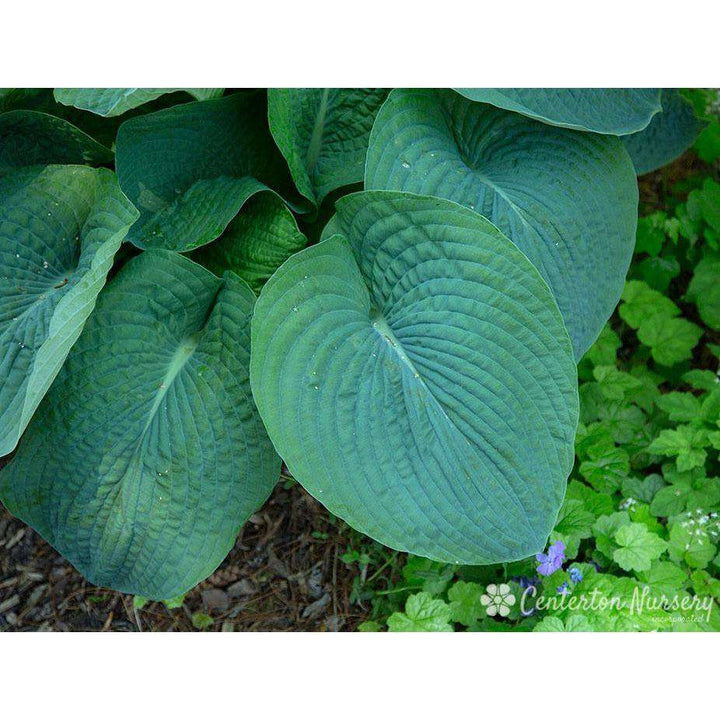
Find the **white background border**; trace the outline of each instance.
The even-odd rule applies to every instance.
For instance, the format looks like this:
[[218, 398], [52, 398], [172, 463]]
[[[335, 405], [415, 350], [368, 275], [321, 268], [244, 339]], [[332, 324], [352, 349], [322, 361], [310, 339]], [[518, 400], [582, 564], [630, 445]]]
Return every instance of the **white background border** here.
[[657, 0], [653, 3], [611, 0], [601, 2], [508, 0], [412, 2], [405, 0], [303, 0], [266, 0], [232, 3], [207, 0], [194, 4], [153, 0], [26, 2], [5, 3], [2, 26], [0, 86], [11, 81], [18, 86], [276, 86], [625, 86], [716, 86], [718, 81], [718, 34], [720, 9], [708, 0]]
[[534, 720], [538, 718], [680, 718], [699, 711], [713, 712], [717, 691], [717, 635], [664, 634], [517, 634], [513, 633], [443, 634], [174, 634], [69, 634], [61, 636], [0, 633], [0, 710], [3, 718], [80, 718], [136, 720], [194, 718], [232, 718], [373, 720], [458, 719]]

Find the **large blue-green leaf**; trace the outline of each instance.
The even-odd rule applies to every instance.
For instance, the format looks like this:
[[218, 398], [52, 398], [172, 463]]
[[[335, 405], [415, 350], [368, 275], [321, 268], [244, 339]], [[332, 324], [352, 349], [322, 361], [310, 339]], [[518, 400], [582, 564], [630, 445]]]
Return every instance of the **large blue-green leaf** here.
[[266, 99], [263, 93], [239, 93], [218, 99], [185, 104], [128, 120], [119, 129], [116, 146], [117, 170], [121, 187], [141, 212], [141, 219], [131, 228], [128, 238], [139, 247], [155, 247], [183, 251], [203, 245], [219, 237], [250, 196], [268, 186], [286, 196], [293, 192], [288, 169], [270, 134], [267, 121]]
[[0, 474], [0, 497], [10, 510], [34, 528], [95, 584], [157, 599], [178, 596], [210, 574], [228, 553], [243, 522], [265, 500], [279, 476], [280, 464], [254, 406], [248, 379], [250, 322], [255, 296], [246, 284], [230, 272], [221, 280], [183, 256], [163, 250], [150, 250], [131, 260], [101, 294], [84, 331], [35, 416], [9, 465]]
[[112, 266], [114, 256], [131, 224], [139, 215], [121, 193], [113, 172], [78, 166], [50, 166], [18, 170], [0, 178], [0, 456], [9, 453], [14, 447], [78, 337]]
[[57, 88], [53, 91], [56, 102], [107, 117], [116, 116], [154, 100], [166, 94], [174, 92], [183, 92], [187, 93], [197, 100], [207, 100], [221, 96], [225, 90], [209, 88], [61, 88]]
[[623, 137], [624, 144], [630, 155], [638, 175], [650, 172], [670, 163], [691, 147], [706, 123], [697, 118], [691, 104], [674, 89], [664, 89], [662, 93], [662, 112], [654, 116], [650, 124], [640, 132]]
[[592, 344], [619, 300], [635, 243], [638, 197], [637, 183], [633, 165], [619, 138], [556, 128], [486, 104], [470, 102], [453, 91], [394, 90], [379, 113], [372, 131], [366, 171], [366, 189], [400, 190], [448, 198], [475, 210], [490, 219], [529, 257], [552, 288], [570, 334], [577, 360]]
[[339, 233], [291, 257], [263, 287], [252, 322], [251, 384], [258, 408], [274, 444], [296, 479], [318, 500], [357, 529], [394, 548], [448, 562], [492, 563], [525, 557], [542, 549], [557, 515], [573, 460], [573, 440], [578, 415], [577, 376], [570, 341], [550, 290], [526, 257], [486, 219], [450, 201], [402, 193], [362, 192], [339, 199], [333, 226]]
[[45, 113], [26, 110], [17, 110], [0, 114], [0, 176], [17, 168], [35, 165], [62, 164], [78, 164], [99, 165], [113, 162], [113, 155], [111, 151], [98, 143], [85, 133], [65, 120]]
[[552, 125], [579, 130], [615, 135], [624, 135], [637, 132], [646, 127], [654, 115], [661, 111], [660, 90], [648, 88], [506, 88], [499, 89], [474, 88], [462, 88], [457, 91], [472, 101], [488, 103], [500, 108], [516, 112]]
[[191, 254], [192, 259], [206, 267], [217, 275], [222, 275], [225, 270], [231, 270], [247, 282], [254, 291], [259, 292], [261, 287], [280, 265], [294, 253], [305, 247], [307, 239], [300, 231], [294, 217], [281, 198], [271, 192], [261, 192], [248, 201], [247, 206], [231, 223], [223, 235], [217, 240], [198, 249]]
[[369, 137], [374, 119], [389, 91], [382, 89], [352, 89], [304, 88], [300, 89], [269, 89], [268, 94], [268, 108], [270, 128], [277, 144], [286, 159], [296, 185], [301, 193], [318, 206], [331, 190], [362, 181]]

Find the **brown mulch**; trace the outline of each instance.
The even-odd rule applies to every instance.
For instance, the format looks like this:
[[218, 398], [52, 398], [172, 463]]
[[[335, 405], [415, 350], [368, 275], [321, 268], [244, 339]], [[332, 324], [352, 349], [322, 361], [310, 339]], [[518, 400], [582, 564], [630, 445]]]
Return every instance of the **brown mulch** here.
[[213, 575], [187, 594], [181, 608], [169, 609], [162, 603], [150, 602], [141, 609], [134, 609], [133, 597], [91, 585], [42, 538], [0, 506], [0, 631], [193, 631], [192, 615], [200, 612], [214, 619], [210, 629], [228, 631], [351, 631], [366, 617], [361, 607], [350, 605], [349, 593], [356, 570], [349, 569], [340, 559], [347, 547], [348, 527], [333, 517], [297, 484], [287, 489], [280, 484], [266, 504], [247, 522], [228, 557]]
[[638, 178], [640, 207], [640, 214], [642, 215], [653, 210], [664, 210], [673, 189], [677, 195], [683, 199], [689, 187], [683, 193], [683, 184], [687, 179], [695, 176], [704, 178], [712, 174], [714, 169], [701, 161], [694, 153], [687, 153], [671, 164], [661, 169]]

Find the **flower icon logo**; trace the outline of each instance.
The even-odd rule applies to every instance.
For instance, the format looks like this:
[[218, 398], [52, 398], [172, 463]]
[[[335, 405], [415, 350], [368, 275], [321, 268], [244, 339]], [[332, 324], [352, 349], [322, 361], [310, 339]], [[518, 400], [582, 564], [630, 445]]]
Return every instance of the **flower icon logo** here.
[[516, 600], [507, 584], [503, 583], [498, 586], [494, 584], [489, 584], [486, 588], [486, 593], [480, 597], [482, 605], [486, 607], [486, 611], [488, 616], [500, 615], [502, 617], [507, 617], [510, 612], [510, 608], [515, 604]]

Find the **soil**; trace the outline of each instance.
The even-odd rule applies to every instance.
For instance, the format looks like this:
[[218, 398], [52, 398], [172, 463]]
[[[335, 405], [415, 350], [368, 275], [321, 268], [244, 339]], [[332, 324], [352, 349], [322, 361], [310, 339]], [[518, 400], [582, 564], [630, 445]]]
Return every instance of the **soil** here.
[[359, 606], [352, 607], [348, 598], [356, 570], [349, 569], [340, 559], [347, 547], [349, 528], [331, 515], [296, 483], [287, 489], [280, 484], [264, 507], [247, 522], [228, 557], [214, 574], [187, 594], [180, 608], [168, 609], [163, 603], [150, 602], [140, 609], [135, 608], [132, 596], [93, 586], [34, 531], [0, 507], [0, 631], [195, 631], [191, 617], [199, 612], [213, 619], [210, 630], [235, 631], [352, 631], [367, 613]]

